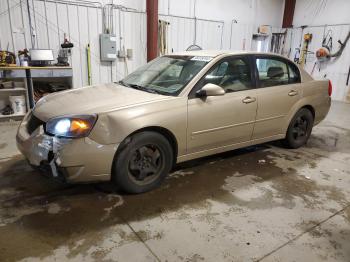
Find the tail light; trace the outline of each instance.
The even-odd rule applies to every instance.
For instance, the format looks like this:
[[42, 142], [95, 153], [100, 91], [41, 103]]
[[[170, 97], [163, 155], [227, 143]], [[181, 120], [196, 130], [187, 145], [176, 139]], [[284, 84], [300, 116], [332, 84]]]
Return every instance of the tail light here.
[[330, 80], [329, 79], [328, 90], [328, 95], [331, 96], [332, 95], [332, 91], [333, 87], [332, 89], [332, 84]]

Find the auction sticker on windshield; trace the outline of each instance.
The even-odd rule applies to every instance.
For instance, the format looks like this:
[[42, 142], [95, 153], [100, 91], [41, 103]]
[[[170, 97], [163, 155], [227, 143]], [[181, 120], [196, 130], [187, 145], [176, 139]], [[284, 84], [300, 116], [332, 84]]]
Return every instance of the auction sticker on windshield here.
[[190, 59], [196, 61], [201, 61], [208, 62], [212, 60], [212, 57], [206, 56], [195, 56], [192, 58]]

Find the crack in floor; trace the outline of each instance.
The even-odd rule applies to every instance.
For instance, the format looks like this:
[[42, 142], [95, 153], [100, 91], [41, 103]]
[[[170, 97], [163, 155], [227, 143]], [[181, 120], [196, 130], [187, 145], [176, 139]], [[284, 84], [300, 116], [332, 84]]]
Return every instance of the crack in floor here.
[[279, 250], [290, 244], [298, 239], [304, 235], [312, 231], [316, 228], [320, 226], [331, 219], [332, 218], [342, 213], [348, 208], [350, 208], [350, 203], [343, 208], [334, 213], [326, 218], [317, 223], [313, 226], [297, 235], [283, 244], [277, 247], [271, 251], [264, 255], [260, 258], [254, 261], [259, 262], [265, 259], [275, 253]]

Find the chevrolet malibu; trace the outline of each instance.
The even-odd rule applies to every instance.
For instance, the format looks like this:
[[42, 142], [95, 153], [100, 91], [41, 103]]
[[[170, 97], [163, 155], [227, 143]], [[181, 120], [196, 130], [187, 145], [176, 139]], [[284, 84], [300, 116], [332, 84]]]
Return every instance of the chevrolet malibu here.
[[53, 176], [72, 183], [100, 181], [112, 181], [125, 192], [139, 193], [151, 190], [159, 186], [174, 165], [181, 162], [243, 147], [275, 140], [282, 140], [288, 148], [298, 148], [306, 143], [314, 126], [324, 119], [330, 109], [332, 86], [329, 80], [315, 80], [301, 68], [291, 61], [279, 55], [249, 52], [193, 51], [159, 57], [129, 75], [117, 83], [112, 83], [74, 89], [45, 96], [38, 102], [33, 110], [26, 115], [19, 127], [17, 135], [17, 146], [32, 166], [45, 167]]

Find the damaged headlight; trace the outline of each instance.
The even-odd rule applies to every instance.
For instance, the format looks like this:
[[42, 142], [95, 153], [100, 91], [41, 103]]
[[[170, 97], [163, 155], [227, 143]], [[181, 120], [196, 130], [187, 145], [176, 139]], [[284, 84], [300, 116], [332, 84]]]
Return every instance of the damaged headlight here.
[[60, 137], [73, 138], [77, 138], [84, 137], [88, 136], [94, 125], [96, 123], [97, 117], [96, 115], [79, 115], [77, 116], [71, 116], [59, 117], [51, 119], [46, 123], [46, 133]]

